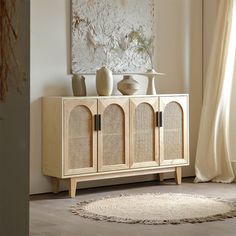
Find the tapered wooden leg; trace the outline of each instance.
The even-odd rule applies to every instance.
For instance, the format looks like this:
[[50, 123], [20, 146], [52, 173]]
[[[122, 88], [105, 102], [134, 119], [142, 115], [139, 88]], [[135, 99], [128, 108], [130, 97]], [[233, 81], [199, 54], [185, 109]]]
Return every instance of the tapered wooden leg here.
[[54, 193], [58, 193], [60, 188], [60, 179], [55, 177], [52, 177], [52, 192]]
[[69, 196], [72, 198], [74, 198], [76, 194], [77, 180], [76, 178], [70, 178], [69, 181]]
[[158, 176], [158, 180], [159, 182], [163, 182], [164, 180], [164, 173], [159, 173]]
[[175, 170], [175, 176], [176, 184], [179, 185], [181, 184], [182, 180], [182, 175], [181, 171], [182, 173], [181, 169], [182, 171], [181, 167], [176, 167]]

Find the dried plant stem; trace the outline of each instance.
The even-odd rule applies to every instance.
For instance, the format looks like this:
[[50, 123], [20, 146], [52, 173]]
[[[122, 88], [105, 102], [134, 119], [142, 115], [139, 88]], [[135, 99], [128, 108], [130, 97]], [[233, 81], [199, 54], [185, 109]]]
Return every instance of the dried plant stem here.
[[16, 44], [18, 39], [17, 28], [17, 17], [16, 0], [0, 0], [0, 101], [5, 101], [7, 95], [9, 84], [15, 86], [18, 91], [22, 83], [25, 79], [24, 75], [17, 60], [16, 53], [15, 55]]

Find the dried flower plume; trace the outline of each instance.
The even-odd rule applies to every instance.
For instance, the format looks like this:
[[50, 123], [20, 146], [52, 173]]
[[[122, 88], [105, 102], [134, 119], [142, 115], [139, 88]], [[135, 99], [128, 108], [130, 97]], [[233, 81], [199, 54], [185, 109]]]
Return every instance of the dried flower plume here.
[[138, 29], [134, 30], [131, 31], [128, 36], [130, 42], [132, 42], [136, 41], [136, 49], [137, 53], [146, 54], [146, 55], [150, 62], [151, 68], [149, 69], [153, 69], [153, 55], [154, 47], [153, 43], [154, 39], [153, 37], [149, 38], [146, 38], [144, 32], [143, 28], [140, 26]]
[[25, 80], [25, 75], [21, 69], [16, 57], [15, 50], [16, 44], [18, 40], [17, 23], [17, 11], [16, 0], [0, 0], [0, 101], [5, 101], [8, 92], [9, 84], [13, 85], [19, 92], [23, 81]]

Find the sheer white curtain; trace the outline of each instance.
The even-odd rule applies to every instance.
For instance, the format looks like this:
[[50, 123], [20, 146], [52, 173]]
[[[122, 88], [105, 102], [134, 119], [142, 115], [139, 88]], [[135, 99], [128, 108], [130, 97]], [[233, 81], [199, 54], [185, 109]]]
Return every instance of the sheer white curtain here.
[[204, 95], [200, 126], [197, 149], [195, 167], [196, 175], [195, 182], [199, 182], [212, 181], [216, 182], [229, 183], [234, 180], [234, 175], [231, 163], [229, 140], [229, 114], [231, 91], [234, 70], [236, 45], [236, 0], [225, 0], [220, 2], [214, 38], [211, 55], [206, 77], [206, 85], [204, 89]]

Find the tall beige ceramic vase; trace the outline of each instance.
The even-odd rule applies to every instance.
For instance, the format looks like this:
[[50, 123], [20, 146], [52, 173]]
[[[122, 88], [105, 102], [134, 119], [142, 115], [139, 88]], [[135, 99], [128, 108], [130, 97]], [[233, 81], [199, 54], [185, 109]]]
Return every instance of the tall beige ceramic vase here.
[[102, 67], [96, 71], [96, 84], [97, 94], [100, 96], [110, 96], [112, 94], [113, 88], [113, 80], [112, 71], [105, 67]]

